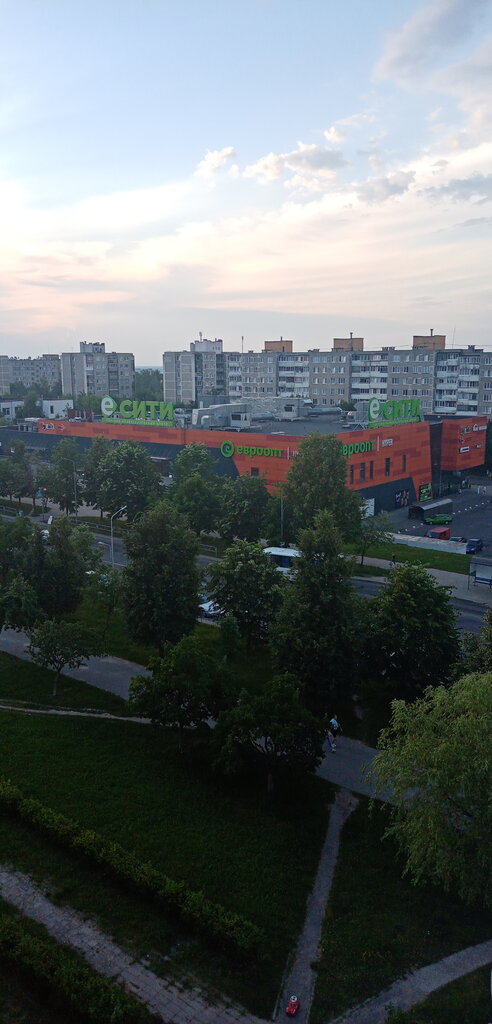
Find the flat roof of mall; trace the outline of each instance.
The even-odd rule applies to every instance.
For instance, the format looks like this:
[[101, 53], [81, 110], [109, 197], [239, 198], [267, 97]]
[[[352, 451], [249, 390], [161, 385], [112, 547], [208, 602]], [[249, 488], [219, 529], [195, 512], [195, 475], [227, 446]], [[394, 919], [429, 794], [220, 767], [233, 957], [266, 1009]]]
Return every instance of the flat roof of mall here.
[[[324, 435], [358, 429], [352, 420], [341, 420], [327, 414], [314, 416], [300, 420], [289, 421], [270, 419], [257, 421], [253, 420], [249, 431], [240, 431], [240, 433], [253, 433], [276, 434], [290, 436], [305, 436], [316, 432]], [[228, 427], [223, 427], [222, 431], [227, 431]]]

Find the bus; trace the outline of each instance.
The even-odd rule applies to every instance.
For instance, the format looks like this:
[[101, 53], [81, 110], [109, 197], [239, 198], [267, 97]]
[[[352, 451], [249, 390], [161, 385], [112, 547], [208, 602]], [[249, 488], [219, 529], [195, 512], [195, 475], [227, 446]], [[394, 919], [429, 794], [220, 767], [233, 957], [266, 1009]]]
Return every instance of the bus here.
[[295, 560], [301, 555], [298, 549], [283, 547], [268, 547], [264, 549], [265, 554], [269, 555], [272, 561], [280, 573], [288, 576], [295, 567]]

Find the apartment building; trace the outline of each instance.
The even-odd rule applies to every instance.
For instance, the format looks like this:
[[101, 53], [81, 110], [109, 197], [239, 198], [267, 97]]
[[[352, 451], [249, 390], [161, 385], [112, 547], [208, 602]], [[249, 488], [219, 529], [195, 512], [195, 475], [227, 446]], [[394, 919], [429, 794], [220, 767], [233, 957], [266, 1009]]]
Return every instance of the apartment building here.
[[134, 393], [135, 363], [133, 353], [106, 353], [105, 343], [80, 342], [80, 353], [62, 353], [61, 358], [61, 376], [63, 393], [72, 395], [87, 394], [104, 396], [110, 394], [121, 399], [132, 398]]
[[49, 389], [59, 388], [61, 384], [61, 368], [59, 355], [44, 354], [38, 357], [30, 357], [22, 358], [0, 355], [0, 394], [9, 394], [11, 383], [19, 383], [29, 389], [36, 385], [42, 385]]
[[[164, 399], [178, 403], [212, 394], [228, 395], [232, 400], [273, 396], [309, 399], [315, 407], [336, 407], [343, 401], [363, 401], [373, 396], [382, 400], [419, 398], [422, 414], [459, 415], [492, 415], [492, 355], [472, 346], [462, 349], [446, 349], [446, 336], [429, 334], [413, 336], [412, 348], [400, 349], [390, 346], [364, 351], [364, 338], [336, 338], [331, 350], [312, 349], [305, 352], [295, 352], [291, 341], [266, 342], [263, 352], [224, 353], [221, 341], [192, 343], [189, 353], [166, 353], [164, 357]], [[173, 372], [166, 374], [166, 366], [173, 366]]]

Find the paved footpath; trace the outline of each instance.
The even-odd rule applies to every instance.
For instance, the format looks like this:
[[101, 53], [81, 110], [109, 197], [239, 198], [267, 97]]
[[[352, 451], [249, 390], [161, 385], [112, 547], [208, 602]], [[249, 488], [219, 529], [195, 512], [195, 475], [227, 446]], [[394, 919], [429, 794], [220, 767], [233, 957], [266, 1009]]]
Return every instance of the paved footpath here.
[[470, 947], [433, 964], [413, 972], [401, 981], [397, 981], [388, 989], [336, 1019], [332, 1024], [385, 1024], [389, 1004], [399, 1009], [407, 1010], [424, 1001], [430, 994], [457, 979], [481, 967], [487, 966], [492, 963], [492, 939], [473, 947]]
[[133, 959], [99, 930], [95, 924], [84, 919], [71, 909], [55, 906], [44, 896], [42, 892], [26, 875], [0, 867], [0, 896], [30, 918], [45, 926], [51, 936], [79, 952], [95, 970], [121, 984], [167, 1024], [266, 1024], [241, 1007], [217, 998], [212, 1004], [203, 992], [197, 988], [179, 986], [159, 978], [143, 964]]
[[[150, 675], [149, 671], [140, 665], [129, 661], [111, 656], [103, 658], [90, 658], [85, 666], [78, 669], [65, 669], [62, 674], [116, 694], [128, 700], [129, 685], [131, 678], [136, 675]], [[25, 648], [29, 640], [24, 633], [6, 629], [0, 635], [0, 650], [13, 655], [23, 660], [32, 661]]]
[[296, 994], [300, 1000], [300, 1009], [296, 1020], [308, 1022], [316, 980], [316, 974], [312, 967], [319, 954], [324, 915], [331, 888], [339, 848], [341, 831], [345, 822], [357, 804], [357, 799], [345, 788], [338, 792], [331, 809], [328, 828], [314, 885], [307, 904], [305, 922], [295, 951], [293, 965], [284, 978], [274, 1016], [274, 1020], [284, 1019], [286, 1007], [291, 994]]

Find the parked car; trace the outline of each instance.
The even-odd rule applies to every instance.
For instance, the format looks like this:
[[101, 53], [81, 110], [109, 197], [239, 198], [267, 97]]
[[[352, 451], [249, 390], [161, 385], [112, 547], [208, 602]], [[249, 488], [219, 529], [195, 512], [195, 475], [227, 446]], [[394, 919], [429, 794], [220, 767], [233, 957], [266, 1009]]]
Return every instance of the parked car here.
[[199, 611], [200, 617], [215, 619], [219, 617], [222, 613], [222, 611], [216, 603], [206, 598], [202, 598], [199, 605]]
[[466, 547], [466, 554], [472, 554], [480, 552], [483, 548], [483, 543], [482, 539], [478, 538], [473, 538], [468, 541]]
[[453, 542], [460, 543], [464, 543], [468, 542], [466, 537], [455, 536], [451, 536], [450, 539]]

